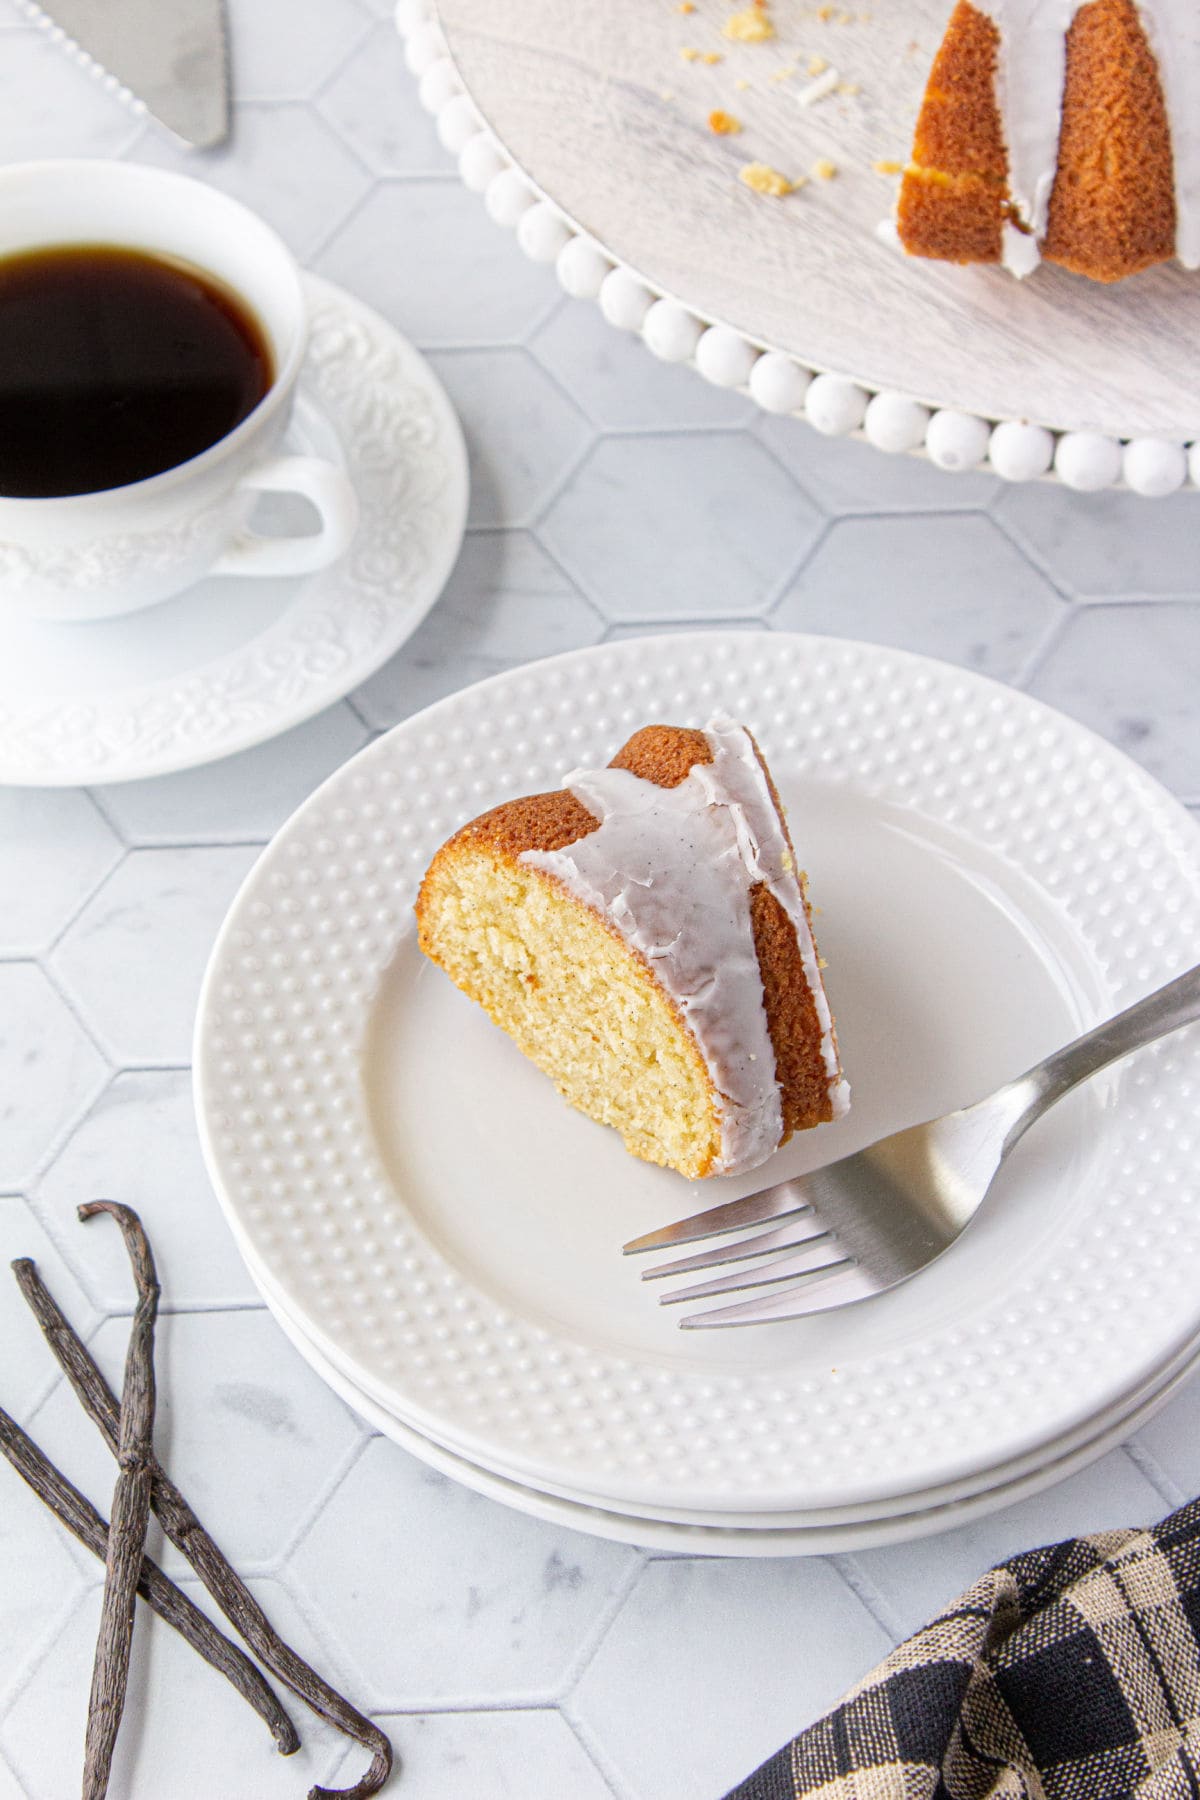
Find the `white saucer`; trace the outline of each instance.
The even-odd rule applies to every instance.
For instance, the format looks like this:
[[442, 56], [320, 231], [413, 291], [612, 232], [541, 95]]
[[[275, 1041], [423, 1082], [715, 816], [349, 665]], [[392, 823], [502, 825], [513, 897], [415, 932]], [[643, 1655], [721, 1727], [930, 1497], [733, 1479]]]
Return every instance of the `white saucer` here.
[[442, 386], [420, 354], [378, 314], [324, 279], [307, 277], [313, 326], [288, 448], [343, 460], [358, 492], [362, 519], [354, 544], [342, 561], [316, 575], [285, 580], [209, 579], [177, 598], [138, 613], [88, 624], [41, 624], [0, 618], [0, 784], [62, 786], [136, 780], [210, 762], [276, 736], [330, 705], [376, 670], [403, 644], [438, 598], [456, 558], [465, 524], [468, 492], [467, 460], [460, 427]]
[[[1098, 1429], [1193, 1343], [1200, 1328], [1200, 1229], [1189, 1135], [1200, 1038], [1194, 1030], [1138, 1055], [1065, 1102], [1019, 1146], [990, 1203], [955, 1250], [908, 1288], [837, 1314], [739, 1333], [680, 1333], [618, 1249], [639, 1232], [972, 1099], [1200, 957], [1200, 835], [1181, 807], [1109, 745], [1021, 694], [944, 665], [870, 644], [745, 633], [705, 633], [619, 643], [554, 659], [467, 689], [393, 730], [318, 789], [259, 860], [220, 934], [202, 994], [195, 1059], [201, 1133], [215, 1186], [238, 1233], [327, 1361], [387, 1411], [470, 1461], [528, 1483], [667, 1513], [865, 1508], [969, 1481], [1020, 1458], [1053, 1459], [1070, 1434]], [[813, 883], [855, 1103], [849, 1119], [799, 1140], [744, 1182], [694, 1185], [628, 1158], [615, 1138], [563, 1107], [546, 1081], [414, 950], [410, 909], [416, 882], [434, 849], [458, 823], [504, 796], [557, 785], [565, 768], [610, 753], [646, 720], [700, 721], [722, 705], [751, 724], [770, 758]]]

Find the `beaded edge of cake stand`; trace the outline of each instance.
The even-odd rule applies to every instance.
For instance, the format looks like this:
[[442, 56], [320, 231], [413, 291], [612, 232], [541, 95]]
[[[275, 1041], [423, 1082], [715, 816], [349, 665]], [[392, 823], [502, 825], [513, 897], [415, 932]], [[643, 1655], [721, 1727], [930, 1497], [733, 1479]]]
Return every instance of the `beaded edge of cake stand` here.
[[465, 88], [435, 15], [434, 0], [397, 0], [394, 15], [410, 72], [418, 79], [421, 105], [434, 116], [440, 142], [456, 159], [465, 187], [481, 195], [494, 222], [515, 232], [521, 249], [532, 261], [553, 266], [560, 284], [572, 298], [594, 300], [612, 327], [640, 335], [650, 350], [663, 361], [689, 364], [714, 386], [743, 391], [767, 413], [799, 417], [825, 436], [853, 436], [884, 452], [920, 455], [947, 472], [986, 470], [1009, 482], [1056, 478], [1080, 493], [1120, 487], [1146, 497], [1163, 497], [1190, 485], [1200, 489], [1200, 445], [1149, 436], [1122, 440], [1092, 431], [1054, 431], [1038, 424], [992, 419], [952, 408], [934, 409], [900, 392], [873, 389], [838, 373], [813, 370], [782, 350], [757, 344], [726, 323], [707, 321], [671, 295], [651, 285], [582, 232], [519, 169], [485, 123]]

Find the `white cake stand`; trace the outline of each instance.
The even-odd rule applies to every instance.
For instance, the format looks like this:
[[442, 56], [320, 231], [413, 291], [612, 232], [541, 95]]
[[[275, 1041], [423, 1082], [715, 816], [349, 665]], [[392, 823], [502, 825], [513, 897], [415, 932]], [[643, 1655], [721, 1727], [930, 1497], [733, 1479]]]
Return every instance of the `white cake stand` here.
[[[690, 14], [668, 0], [612, 0], [582, 8], [572, 0], [436, 0], [398, 0], [397, 19], [421, 95], [464, 178], [534, 260], [552, 263], [568, 293], [596, 300], [614, 327], [639, 332], [657, 356], [690, 364], [714, 384], [747, 390], [767, 411], [798, 414], [827, 435], [860, 434], [883, 451], [922, 453], [947, 470], [985, 465], [1011, 481], [1052, 475], [1083, 491], [1119, 484], [1151, 496], [1200, 481], [1200, 279], [1171, 264], [1107, 287], [1045, 265], [1021, 283], [998, 267], [959, 268], [906, 258], [887, 236], [895, 184], [874, 165], [904, 160], [931, 57], [945, 22], [948, 0], [908, 0], [863, 11], [774, 0], [775, 41], [734, 43], [720, 33], [737, 0], [702, 0]], [[749, 191], [738, 170], [757, 160], [807, 184], [782, 200]], [[836, 91], [804, 107], [798, 100], [819, 60], [838, 72]], [[720, 137], [707, 126], [714, 108], [734, 114], [742, 130]], [[826, 181], [811, 172], [824, 159], [838, 171]]]

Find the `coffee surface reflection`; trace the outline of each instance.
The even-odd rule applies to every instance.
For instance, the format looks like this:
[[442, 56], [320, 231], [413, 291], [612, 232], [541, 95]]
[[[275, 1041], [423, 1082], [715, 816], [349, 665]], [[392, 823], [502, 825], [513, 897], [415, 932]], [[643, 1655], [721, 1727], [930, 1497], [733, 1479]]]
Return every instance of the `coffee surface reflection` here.
[[216, 279], [186, 263], [124, 248], [82, 244], [34, 250], [0, 259], [0, 495], [15, 497], [65, 496], [117, 488], [184, 463], [224, 437], [261, 401], [274, 380], [271, 353], [263, 329], [246, 303]]

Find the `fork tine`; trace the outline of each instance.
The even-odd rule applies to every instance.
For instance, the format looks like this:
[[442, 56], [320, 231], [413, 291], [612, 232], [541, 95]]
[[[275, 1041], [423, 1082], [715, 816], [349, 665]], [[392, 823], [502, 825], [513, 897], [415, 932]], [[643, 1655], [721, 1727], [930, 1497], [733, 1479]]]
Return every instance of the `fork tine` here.
[[643, 1269], [641, 1279], [645, 1281], [747, 1259], [770, 1252], [795, 1249], [828, 1237], [829, 1233], [823, 1229], [811, 1229], [800, 1235], [798, 1225], [789, 1225], [763, 1232], [749, 1238], [719, 1245], [709, 1250]]
[[623, 1246], [623, 1254], [639, 1253], [646, 1250], [665, 1249], [735, 1229], [782, 1219], [812, 1210], [799, 1181], [788, 1181], [712, 1208], [632, 1240]]
[[681, 1329], [690, 1330], [727, 1328], [798, 1319], [837, 1309], [866, 1298], [879, 1291], [878, 1286], [857, 1265], [846, 1268], [839, 1266], [813, 1271], [782, 1291], [769, 1291], [740, 1302], [684, 1316], [678, 1322]]
[[854, 1266], [852, 1258], [838, 1254], [838, 1248], [826, 1235], [815, 1253], [827, 1257], [827, 1261], [812, 1263], [812, 1250], [786, 1254], [768, 1265], [760, 1265], [659, 1296], [660, 1306], [714, 1295], [741, 1291], [748, 1288], [774, 1285], [787, 1281], [848, 1269]]

